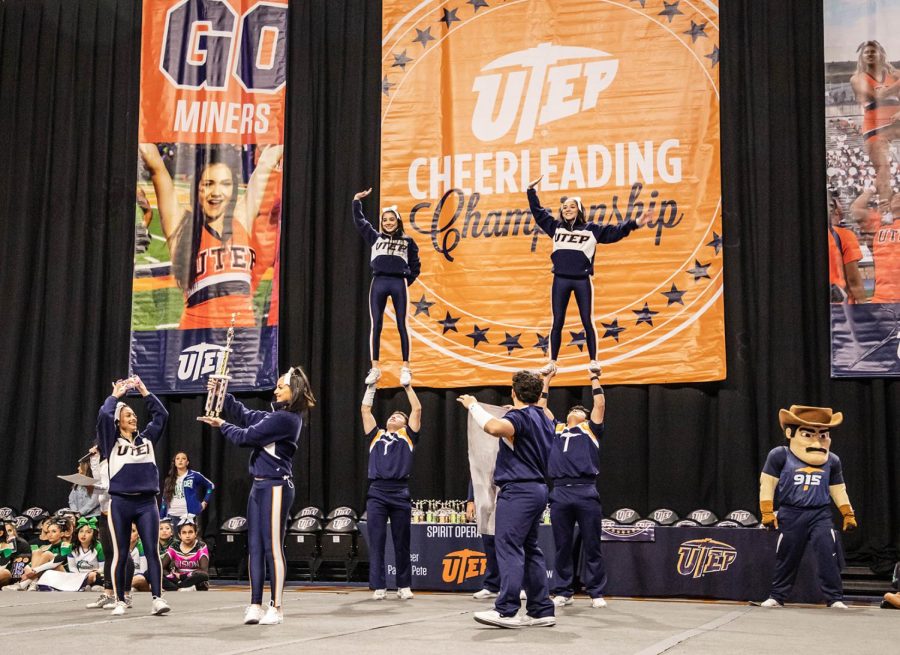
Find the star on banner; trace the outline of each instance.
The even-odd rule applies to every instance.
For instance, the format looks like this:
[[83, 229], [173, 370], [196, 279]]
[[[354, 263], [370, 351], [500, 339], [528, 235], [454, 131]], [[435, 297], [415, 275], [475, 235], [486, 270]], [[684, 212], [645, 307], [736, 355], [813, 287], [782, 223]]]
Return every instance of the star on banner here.
[[532, 347], [536, 348], [541, 349], [546, 356], [549, 346], [549, 337], [537, 333], [537, 343]]
[[404, 70], [406, 65], [414, 59], [407, 56], [407, 52], [405, 49], [402, 53], [398, 54], [393, 54], [394, 58], [394, 62], [391, 67], [399, 67]]
[[708, 269], [711, 265], [711, 263], [704, 265], [695, 259], [695, 266], [686, 271], [691, 274], [694, 278], [695, 282], [702, 278], [710, 279], [710, 275], [708, 273]]
[[586, 344], [586, 338], [585, 331], [583, 330], [580, 332], [570, 332], [572, 339], [568, 345], [571, 346], [573, 345], [578, 347], [579, 351], [583, 352], [583, 349]]
[[467, 4], [471, 4], [474, 8], [474, 13], [477, 13], [478, 9], [482, 7], [489, 7], [488, 3], [484, 0], [467, 0]]
[[676, 0], [675, 2], [669, 3], [664, 1], [664, 10], [657, 15], [666, 16], [669, 23], [671, 23], [673, 19], [676, 15], [685, 15], [677, 8], [681, 0]]
[[449, 331], [459, 332], [455, 324], [462, 318], [460, 317], [453, 318], [448, 311], [446, 313], [446, 317], [442, 320], [436, 321], [441, 325], [443, 329], [442, 334], [445, 334]]
[[716, 46], [714, 46], [713, 51], [709, 54], [703, 56], [710, 59], [712, 63], [711, 64], [711, 68], [714, 68], [719, 62], [719, 48]]
[[477, 348], [478, 344], [482, 342], [489, 343], [486, 337], [486, 333], [490, 328], [481, 329], [475, 324], [473, 332], [466, 335], [468, 337], [473, 339], [473, 348]]
[[385, 76], [382, 81], [381, 87], [382, 93], [388, 97], [390, 88], [396, 84], [389, 82], [387, 76]]
[[434, 302], [428, 302], [423, 294], [420, 300], [414, 303], [416, 310], [414, 316], [424, 313], [430, 317], [430, 307], [436, 303]]
[[668, 301], [667, 306], [672, 304], [677, 303], [684, 305], [683, 299], [682, 298], [686, 291], [679, 291], [674, 283], [673, 283], [670, 291], [666, 292], [661, 292], [661, 294], [667, 297]]
[[613, 337], [617, 343], [619, 340], [619, 334], [627, 328], [618, 326], [618, 319], [616, 318], [609, 324], [601, 322], [601, 325], [605, 328], [605, 332], [602, 338]]
[[723, 243], [723, 238], [714, 231], [713, 234], [713, 239], [709, 243], [705, 244], [706, 246], [713, 247], [717, 256], [721, 250]]
[[429, 41], [435, 40], [435, 37], [430, 34], [431, 26], [423, 30], [416, 28], [417, 35], [413, 42], [421, 44], [423, 48], [426, 48]]
[[692, 43], [695, 43], [698, 38], [701, 37], [708, 38], [708, 35], [704, 32], [707, 23], [697, 24], [692, 19], [691, 24], [691, 28], [683, 33], [690, 35], [692, 39]]
[[509, 356], [513, 350], [517, 348], [521, 349], [524, 347], [519, 344], [519, 338], [521, 337], [521, 333], [517, 335], [510, 335], [509, 333], [505, 333], [505, 340], [498, 345], [507, 348], [508, 354]]
[[443, 10], [443, 15], [440, 21], [445, 23], [448, 29], [450, 28], [452, 23], [461, 21], [456, 15], [458, 10], [459, 9], [455, 9], [449, 10], [445, 8]]
[[659, 313], [658, 311], [649, 310], [648, 303], [644, 302], [644, 307], [640, 310], [632, 310], [637, 316], [636, 326], [642, 323], [646, 323], [651, 326], [653, 326], [652, 319], [653, 316]]

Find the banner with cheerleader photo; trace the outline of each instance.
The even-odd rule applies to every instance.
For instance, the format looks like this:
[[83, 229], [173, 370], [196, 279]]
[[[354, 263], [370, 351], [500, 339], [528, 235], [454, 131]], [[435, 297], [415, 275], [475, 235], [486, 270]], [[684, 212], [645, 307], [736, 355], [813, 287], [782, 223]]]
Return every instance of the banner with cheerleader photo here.
[[[543, 176], [537, 188], [541, 204], [557, 216], [563, 197], [580, 196], [588, 221], [611, 226], [652, 213], [652, 221], [619, 242], [597, 246], [590, 302], [604, 382], [640, 384], [724, 379], [726, 372], [723, 307], [723, 266], [720, 171], [718, 2], [711, 0], [383, 0], [381, 206], [398, 204], [408, 233], [418, 243], [423, 273], [409, 289], [408, 325], [411, 332], [414, 379], [421, 385], [439, 387], [508, 384], [512, 371], [540, 367], [547, 361], [551, 323], [551, 239], [535, 225], [526, 196], [528, 183]], [[587, 384], [587, 337], [574, 296], [569, 301], [559, 357], [560, 383]], [[400, 357], [396, 334], [388, 321], [383, 333], [381, 358], [389, 385]]]
[[131, 370], [157, 393], [193, 393], [205, 391], [207, 376], [216, 372], [224, 356], [228, 327], [236, 327], [228, 361], [231, 390], [250, 390], [275, 386], [277, 373], [279, 244], [286, 85], [288, 0], [143, 0], [143, 13], [137, 200], [134, 221], [136, 241], [132, 310]]

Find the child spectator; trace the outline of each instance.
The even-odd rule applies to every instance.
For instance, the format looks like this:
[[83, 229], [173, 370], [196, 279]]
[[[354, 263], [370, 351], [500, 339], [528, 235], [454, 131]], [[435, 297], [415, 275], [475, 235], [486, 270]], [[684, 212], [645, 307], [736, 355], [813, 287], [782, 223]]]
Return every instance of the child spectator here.
[[185, 517], [178, 525], [180, 543], [169, 547], [162, 559], [163, 570], [168, 571], [163, 580], [163, 585], [166, 590], [190, 591], [199, 590], [208, 590], [209, 553], [206, 544], [198, 539], [197, 529], [192, 517]]

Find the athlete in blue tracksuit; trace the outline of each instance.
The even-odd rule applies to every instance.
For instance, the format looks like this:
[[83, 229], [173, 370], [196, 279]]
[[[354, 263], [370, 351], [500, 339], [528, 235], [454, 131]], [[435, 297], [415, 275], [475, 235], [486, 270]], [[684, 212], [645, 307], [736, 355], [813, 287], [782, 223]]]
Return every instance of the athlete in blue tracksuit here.
[[[579, 405], [569, 409], [565, 422], [556, 422], [556, 431], [548, 462], [548, 475], [553, 485], [550, 495], [551, 522], [556, 550], [554, 580], [551, 590], [556, 607], [571, 604], [574, 591], [573, 582], [574, 531], [576, 522], [581, 530], [584, 561], [584, 585], [595, 609], [607, 606], [603, 596], [607, 580], [601, 549], [602, 508], [596, 484], [599, 471], [599, 442], [604, 432], [605, 396], [597, 375], [590, 378], [594, 403], [590, 411]], [[544, 377], [544, 392], [540, 403], [552, 420], [553, 416], [546, 404], [552, 373]]]
[[[114, 615], [123, 615], [128, 607], [124, 597], [131, 585], [126, 583], [126, 569], [129, 558], [132, 523], [136, 525], [141, 541], [146, 544], [157, 543], [159, 527], [159, 514], [156, 499], [159, 489], [159, 473], [155, 459], [154, 447], [161, 437], [169, 414], [159, 401], [137, 377], [113, 382], [113, 391], [100, 408], [97, 423], [97, 434], [100, 457], [108, 461], [110, 499], [107, 519], [113, 547], [111, 567], [116, 604], [112, 611]], [[160, 559], [156, 548], [150, 548], [147, 555], [148, 566], [147, 578], [152, 590], [152, 614], [164, 614], [170, 609], [166, 601], [161, 598], [162, 574]], [[151, 418], [150, 424], [140, 433], [137, 428], [137, 419], [133, 410], [120, 400], [129, 389], [137, 389], [142, 395]]]
[[[493, 610], [475, 613], [475, 620], [484, 624], [510, 628], [555, 626], [554, 605], [549, 597], [545, 559], [538, 545], [538, 527], [548, 499], [547, 487], [545, 483], [547, 464], [554, 436], [554, 425], [537, 404], [541, 397], [543, 383], [540, 377], [529, 371], [519, 371], [512, 378], [513, 408], [500, 419], [492, 417], [471, 395], [461, 395], [458, 399], [469, 411], [475, 421], [487, 434], [500, 438], [493, 482], [499, 487], [495, 519], [495, 544], [501, 581], [500, 590]], [[523, 588], [527, 596], [526, 617], [518, 617], [517, 613], [521, 606], [520, 593]]]
[[[495, 539], [494, 535], [482, 534], [481, 536], [485, 552], [486, 562], [484, 577], [482, 584], [482, 589], [474, 593], [473, 597], [478, 600], [497, 597], [500, 587], [500, 577], [495, 546]], [[471, 479], [468, 488], [466, 513], [472, 517], [468, 519], [473, 521], [475, 514], [474, 491]]]
[[[808, 543], [812, 547], [816, 560], [821, 590], [829, 607], [844, 609], [838, 538], [833, 526], [830, 504], [834, 501], [843, 516], [843, 531], [854, 530], [857, 526], [854, 512], [850, 503], [843, 477], [840, 459], [830, 451], [830, 430], [842, 422], [842, 414], [827, 408], [792, 405], [789, 410], [780, 409], [779, 422], [790, 446], [778, 446], [769, 452], [760, 479], [760, 506], [763, 525], [780, 531], [776, 547], [776, 564], [768, 599], [761, 606], [772, 608], [782, 606], [794, 583], [803, 554]], [[773, 509], [776, 498], [779, 504], [777, 517]]]
[[373, 364], [365, 380], [366, 385], [374, 384], [380, 378], [381, 372], [379, 366], [381, 333], [383, 325], [383, 317], [388, 297], [392, 301], [400, 338], [402, 361], [400, 380], [402, 387], [411, 384], [411, 371], [409, 367], [410, 345], [406, 322], [408, 298], [408, 286], [412, 284], [420, 273], [420, 263], [417, 245], [413, 239], [405, 234], [402, 220], [396, 205], [382, 209], [378, 231], [374, 229], [365, 216], [361, 200], [371, 193], [371, 188], [355, 194], [353, 202], [353, 218], [357, 229], [371, 249], [370, 262], [373, 274], [369, 295], [369, 304], [371, 324], [370, 343], [370, 356]]
[[[271, 412], [249, 409], [227, 393], [222, 412], [229, 422], [220, 418], [200, 417], [201, 421], [220, 428], [224, 437], [236, 445], [251, 449], [249, 470], [254, 479], [249, 498], [247, 511], [249, 572], [251, 584], [251, 604], [246, 611], [243, 623], [268, 625], [281, 623], [283, 619], [282, 599], [286, 570], [283, 541], [294, 496], [292, 461], [298, 446], [304, 416], [316, 403], [307, 377], [301, 367], [293, 367], [279, 379], [274, 393], [275, 399]], [[262, 604], [263, 588], [268, 573], [272, 597], [269, 607], [263, 612]]]
[[550, 212], [541, 206], [535, 187], [542, 178], [538, 178], [528, 186], [527, 195], [531, 212], [537, 224], [553, 241], [551, 259], [553, 266], [553, 280], [551, 292], [552, 325], [550, 335], [550, 361], [540, 372], [545, 374], [555, 369], [561, 345], [562, 332], [570, 295], [574, 293], [582, 324], [585, 331], [585, 339], [590, 359], [589, 370], [592, 374], [599, 374], [601, 369], [596, 359], [597, 341], [593, 318], [594, 298], [593, 276], [595, 251], [598, 243], [614, 243], [628, 236], [631, 232], [647, 223], [652, 216], [643, 213], [636, 221], [632, 219], [616, 225], [586, 222], [584, 208], [579, 197], [570, 197], [564, 200], [561, 206], [558, 219], [554, 219]]
[[412, 598], [410, 544], [411, 504], [408, 481], [412, 470], [413, 452], [418, 441], [421, 424], [421, 404], [411, 385], [406, 385], [405, 389], [410, 405], [409, 416], [399, 411], [392, 413], [384, 428], [379, 428], [371, 410], [374, 402], [375, 383], [368, 386], [361, 404], [361, 415], [369, 449], [368, 472], [369, 486], [366, 505], [367, 521], [367, 537], [370, 551], [369, 584], [374, 591], [373, 599], [380, 600], [385, 598], [386, 588], [384, 555], [388, 518], [390, 523], [395, 553], [397, 596], [404, 600]]

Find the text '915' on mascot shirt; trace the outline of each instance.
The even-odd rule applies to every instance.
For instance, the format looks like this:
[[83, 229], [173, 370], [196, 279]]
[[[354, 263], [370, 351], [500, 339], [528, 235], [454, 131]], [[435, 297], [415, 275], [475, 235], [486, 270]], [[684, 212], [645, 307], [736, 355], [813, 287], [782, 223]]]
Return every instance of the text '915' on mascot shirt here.
[[132, 441], [121, 436], [115, 418], [115, 410], [119, 399], [112, 395], [106, 399], [99, 412], [97, 424], [98, 443], [102, 458], [107, 460], [109, 479], [109, 494], [159, 494], [159, 473], [155, 459], [154, 444], [159, 441], [169, 414], [156, 396], [148, 393], [143, 399], [151, 417], [150, 422], [145, 429], [134, 436]]
[[252, 449], [249, 465], [249, 473], [256, 478], [269, 479], [286, 479], [292, 477], [292, 461], [298, 447], [302, 423], [302, 417], [295, 412], [287, 411], [282, 403], [273, 403], [273, 411], [251, 410], [247, 408], [230, 394], [226, 394], [222, 412], [229, 421], [221, 426], [222, 435], [236, 445]]
[[553, 424], [541, 408], [534, 405], [528, 405], [524, 407], [510, 410], [502, 417], [514, 425], [514, 435], [509, 438], [503, 436], [500, 440], [493, 480], [498, 486], [508, 482], [534, 481], [543, 482], [546, 477], [547, 463], [555, 432]]
[[390, 480], [403, 481], [408, 480], [411, 474], [413, 461], [413, 451], [419, 439], [419, 432], [407, 426], [405, 426], [396, 432], [390, 432], [382, 428], [375, 427], [366, 434], [369, 443], [368, 480]]
[[370, 264], [374, 275], [382, 275], [405, 278], [409, 285], [413, 283], [420, 273], [421, 266], [419, 256], [418, 246], [412, 238], [406, 235], [396, 238], [392, 238], [374, 229], [365, 216], [361, 201], [353, 200], [353, 214], [354, 222], [358, 231], [371, 248]]
[[593, 264], [597, 243], [614, 243], [626, 237], [639, 226], [633, 219], [614, 225], [605, 225], [589, 222], [570, 228], [566, 222], [554, 218], [549, 211], [541, 206], [535, 188], [530, 188], [527, 193], [531, 212], [537, 224], [553, 241], [553, 250], [551, 256], [553, 267], [552, 271], [556, 275], [572, 278], [585, 278], [594, 275]]
[[604, 432], [604, 425], [587, 420], [569, 428], [565, 422], [556, 422], [555, 434], [548, 461], [548, 477], [555, 479], [596, 478], [599, 472], [599, 441]]
[[779, 505], [801, 508], [819, 508], [830, 504], [829, 486], [844, 483], [840, 459], [833, 453], [829, 453], [827, 461], [822, 466], [814, 466], [802, 461], [791, 452], [789, 446], [779, 446], [770, 451], [763, 469], [763, 473], [777, 478], [776, 499]]

